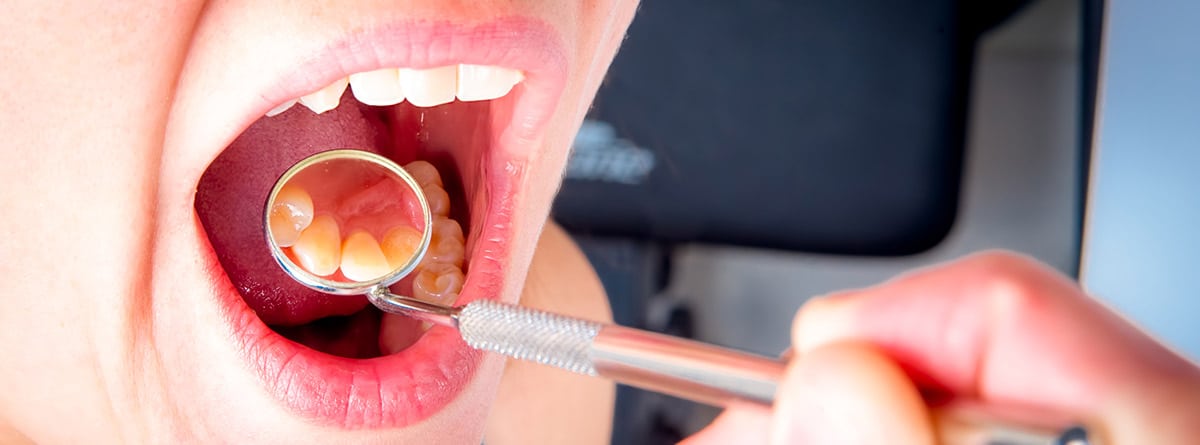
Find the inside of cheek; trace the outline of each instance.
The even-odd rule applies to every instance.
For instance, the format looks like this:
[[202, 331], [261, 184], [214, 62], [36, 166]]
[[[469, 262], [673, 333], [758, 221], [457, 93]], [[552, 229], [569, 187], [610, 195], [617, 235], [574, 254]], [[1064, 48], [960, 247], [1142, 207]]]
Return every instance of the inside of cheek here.
[[[425, 330], [419, 322], [401, 316], [385, 315], [365, 301], [365, 297], [328, 295], [306, 288], [286, 275], [270, 255], [263, 228], [264, 203], [274, 182], [286, 169], [307, 156], [332, 149], [353, 148], [378, 153], [402, 165], [421, 159], [436, 165], [450, 199], [450, 217], [459, 223], [468, 237], [463, 273], [469, 266], [471, 215], [479, 213], [482, 200], [482, 171], [485, 155], [495, 137], [492, 122], [497, 110], [510, 104], [508, 97], [486, 102], [455, 102], [431, 108], [419, 108], [406, 103], [388, 107], [371, 107], [357, 103], [348, 90], [337, 109], [318, 115], [299, 105], [276, 117], [264, 117], [255, 122], [212, 162], [198, 184], [194, 207], [221, 266], [248, 306], [268, 325], [285, 337], [325, 353], [352, 358], [369, 358], [393, 352], [418, 340]], [[396, 292], [410, 295], [416, 271], [391, 288]]]

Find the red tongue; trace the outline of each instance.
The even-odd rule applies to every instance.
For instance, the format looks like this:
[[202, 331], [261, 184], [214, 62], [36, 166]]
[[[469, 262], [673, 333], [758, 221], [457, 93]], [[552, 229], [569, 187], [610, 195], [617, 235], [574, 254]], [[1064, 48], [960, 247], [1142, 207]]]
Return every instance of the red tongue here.
[[195, 200], [196, 211], [221, 264], [248, 304], [265, 323], [273, 325], [297, 325], [328, 316], [352, 314], [368, 304], [365, 298], [329, 295], [310, 290], [289, 278], [275, 262], [267, 247], [263, 226], [264, 205], [275, 180], [291, 165], [314, 153], [340, 148], [356, 148], [378, 153], [389, 146], [389, 133], [380, 115], [367, 107], [358, 107], [348, 92], [342, 99], [342, 106], [318, 116], [299, 105], [278, 116], [259, 119], [214, 160], [200, 180]]

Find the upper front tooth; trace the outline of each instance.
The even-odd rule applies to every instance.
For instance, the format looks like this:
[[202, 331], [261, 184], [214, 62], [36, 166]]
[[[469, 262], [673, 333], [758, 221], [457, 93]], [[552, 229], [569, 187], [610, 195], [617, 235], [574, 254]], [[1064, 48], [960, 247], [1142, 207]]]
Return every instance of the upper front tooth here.
[[399, 75], [401, 87], [411, 104], [421, 107], [430, 107], [451, 102], [455, 99], [457, 84], [457, 67], [452, 65], [441, 67], [421, 70], [415, 69], [399, 69]]
[[400, 84], [400, 77], [397, 69], [381, 69], [372, 71], [354, 74], [349, 76], [349, 81], [353, 93], [356, 99], [363, 104], [377, 106], [388, 106], [398, 104], [404, 100], [405, 96]]
[[318, 114], [331, 110], [337, 107], [340, 99], [348, 84], [348, 79], [344, 78], [338, 80], [327, 86], [317, 91], [304, 96], [299, 99], [299, 102], [314, 112]]
[[468, 101], [489, 100], [503, 97], [518, 83], [523, 79], [522, 72], [513, 69], [489, 66], [463, 64], [458, 66], [458, 77], [457, 96], [459, 100]]
[[296, 104], [298, 100], [296, 99], [292, 99], [281, 104], [268, 111], [266, 114], [267, 117], [272, 117], [280, 114], [286, 111]]

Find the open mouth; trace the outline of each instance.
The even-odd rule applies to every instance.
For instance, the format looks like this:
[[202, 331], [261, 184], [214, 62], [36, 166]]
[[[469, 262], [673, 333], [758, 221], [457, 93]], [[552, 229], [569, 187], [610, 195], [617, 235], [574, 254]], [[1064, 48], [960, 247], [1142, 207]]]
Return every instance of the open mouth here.
[[[524, 169], [520, 167], [532, 156], [562, 88], [564, 73], [555, 38], [541, 24], [513, 20], [467, 27], [444, 24], [407, 25], [360, 35], [332, 45], [263, 97], [270, 108], [248, 118], [243, 130], [211, 163], [197, 185], [195, 212], [221, 269], [212, 272], [228, 278], [228, 291], [221, 296], [248, 360], [271, 393], [285, 405], [317, 421], [349, 428], [399, 427], [422, 420], [447, 405], [473, 376], [481, 355], [467, 347], [452, 329], [428, 326], [402, 316], [384, 314], [369, 304], [365, 296], [335, 296], [312, 291], [288, 277], [272, 258], [262, 227], [264, 204], [276, 179], [293, 164], [317, 152], [347, 148], [369, 151], [411, 167], [436, 211], [431, 256], [392, 291], [445, 304], [462, 304], [478, 298], [499, 298], [512, 232], [512, 215]], [[343, 269], [355, 265], [349, 234], [333, 226], [334, 241], [305, 251], [307, 263]], [[378, 233], [367, 247], [386, 250], [384, 236]]]

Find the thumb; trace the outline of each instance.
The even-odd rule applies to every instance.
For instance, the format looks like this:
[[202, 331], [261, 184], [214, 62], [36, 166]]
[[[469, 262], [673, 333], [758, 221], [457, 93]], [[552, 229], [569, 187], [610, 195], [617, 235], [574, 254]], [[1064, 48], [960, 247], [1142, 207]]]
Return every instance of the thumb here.
[[878, 443], [933, 444], [932, 427], [923, 399], [915, 386], [898, 366], [873, 347], [864, 343], [840, 342], [822, 346], [800, 356], [790, 363], [780, 387], [771, 426], [771, 443], [776, 445], [789, 444], [873, 444]]

